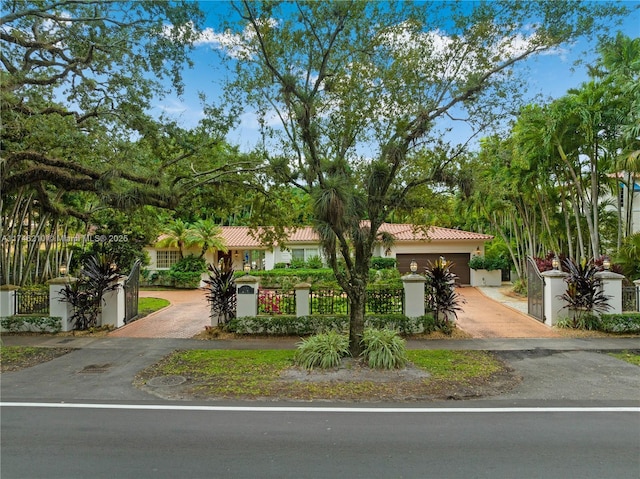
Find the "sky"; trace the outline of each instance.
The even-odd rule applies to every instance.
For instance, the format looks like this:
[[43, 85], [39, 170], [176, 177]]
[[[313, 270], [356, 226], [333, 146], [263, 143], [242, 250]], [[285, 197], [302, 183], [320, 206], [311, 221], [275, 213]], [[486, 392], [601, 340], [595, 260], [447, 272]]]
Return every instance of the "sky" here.
[[[166, 97], [155, 104], [152, 113], [164, 113], [174, 119], [184, 128], [193, 128], [204, 115], [198, 92], [203, 92], [210, 98], [217, 98], [227, 74], [224, 67], [219, 62], [220, 36], [222, 32], [221, 21], [234, 14], [228, 1], [207, 0], [198, 2], [206, 15], [205, 29], [206, 33], [191, 55], [195, 68], [184, 70], [185, 92], [181, 97], [173, 96]], [[597, 58], [596, 47], [598, 38], [584, 38], [575, 44], [565, 46], [552, 52], [537, 56], [527, 61], [529, 90], [531, 95], [540, 94], [545, 98], [554, 99], [562, 96], [569, 90], [588, 80], [587, 65]], [[244, 151], [249, 151], [259, 141], [258, 124], [254, 115], [247, 111], [240, 119], [240, 125], [227, 136], [229, 142]], [[636, 9], [629, 17], [625, 19], [619, 30], [631, 37], [640, 37], [640, 11]], [[631, 5], [640, 5], [640, 0], [626, 0]], [[579, 65], [574, 64], [579, 60], [584, 62]]]

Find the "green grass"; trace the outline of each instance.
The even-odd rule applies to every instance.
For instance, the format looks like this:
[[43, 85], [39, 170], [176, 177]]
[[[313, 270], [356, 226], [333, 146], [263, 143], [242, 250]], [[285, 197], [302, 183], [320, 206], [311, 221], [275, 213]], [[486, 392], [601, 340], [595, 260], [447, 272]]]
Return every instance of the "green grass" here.
[[149, 297], [141, 297], [138, 301], [138, 308], [139, 318], [146, 316], [152, 313], [170, 305], [169, 301], [165, 299]]
[[21, 346], [0, 346], [0, 362], [4, 363], [8, 363], [20, 361], [28, 359], [33, 357], [37, 355], [41, 350], [40, 348]]
[[252, 399], [269, 398], [308, 400], [392, 400], [444, 398], [466, 394], [470, 384], [479, 389], [491, 378], [492, 374], [505, 371], [505, 365], [489, 353], [478, 351], [407, 351], [409, 360], [431, 374], [426, 378], [397, 381], [350, 380], [313, 382], [300, 379], [283, 381], [280, 376], [282, 372], [294, 365], [295, 350], [261, 350], [255, 351], [239, 350], [192, 350], [175, 352], [139, 374], [136, 383], [141, 386], [153, 377], [177, 375], [189, 378], [180, 394], [197, 399], [230, 398]]
[[640, 352], [636, 351], [624, 351], [620, 353], [610, 353], [610, 355], [616, 358], [638, 366], [640, 366]]

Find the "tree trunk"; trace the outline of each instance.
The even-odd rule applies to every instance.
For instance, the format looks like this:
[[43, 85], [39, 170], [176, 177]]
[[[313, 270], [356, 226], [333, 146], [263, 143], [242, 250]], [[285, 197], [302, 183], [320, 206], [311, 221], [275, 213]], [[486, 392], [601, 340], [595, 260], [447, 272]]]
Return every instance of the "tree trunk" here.
[[350, 311], [349, 346], [350, 353], [354, 359], [361, 355], [363, 348], [362, 343], [362, 339], [364, 331], [365, 312], [366, 302], [366, 289], [359, 292], [353, 291], [356, 294], [349, 295]]

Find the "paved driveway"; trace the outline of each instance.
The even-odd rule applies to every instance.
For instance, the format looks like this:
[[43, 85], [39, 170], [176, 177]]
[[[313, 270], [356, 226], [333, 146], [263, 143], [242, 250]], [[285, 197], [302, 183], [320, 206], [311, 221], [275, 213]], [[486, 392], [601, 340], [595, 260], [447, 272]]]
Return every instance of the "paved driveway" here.
[[129, 324], [111, 333], [110, 336], [121, 337], [148, 338], [190, 338], [204, 330], [205, 326], [210, 325], [209, 309], [204, 290], [195, 290], [140, 291], [140, 297], [151, 297], [167, 299], [171, 302], [170, 306]]
[[[523, 300], [503, 297], [498, 288], [487, 290], [486, 294], [476, 288], [464, 287], [457, 290], [466, 302], [462, 305], [463, 309], [458, 315], [458, 327], [475, 338], [546, 338], [561, 337], [558, 333], [532, 318], [517, 310]], [[171, 306], [127, 325], [111, 333], [110, 336], [142, 338], [189, 338], [203, 331], [206, 325], [210, 325], [209, 308], [203, 290], [170, 290], [168, 291], [140, 291], [141, 297], [155, 297], [167, 299], [171, 302]]]
[[[458, 313], [458, 319], [457, 326], [462, 330], [470, 334], [475, 338], [546, 338], [561, 337], [557, 332], [540, 322], [514, 308], [492, 299], [477, 288], [465, 287], [456, 290], [465, 301], [462, 307], [462, 311]], [[510, 299], [509, 302], [517, 300]]]

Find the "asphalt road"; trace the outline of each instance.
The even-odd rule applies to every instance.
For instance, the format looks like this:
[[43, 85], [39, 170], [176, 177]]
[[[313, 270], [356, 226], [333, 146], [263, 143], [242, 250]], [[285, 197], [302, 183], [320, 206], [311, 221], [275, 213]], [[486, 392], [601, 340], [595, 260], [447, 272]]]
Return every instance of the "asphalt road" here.
[[77, 407], [13, 405], [5, 403], [2, 412], [2, 444], [1, 471], [3, 479], [146, 478], [455, 478], [639, 478], [640, 474], [640, 433], [638, 408], [585, 410], [579, 409], [526, 410], [517, 409], [357, 409], [353, 408], [232, 410], [210, 405], [146, 405], [140, 410], [123, 405]]

